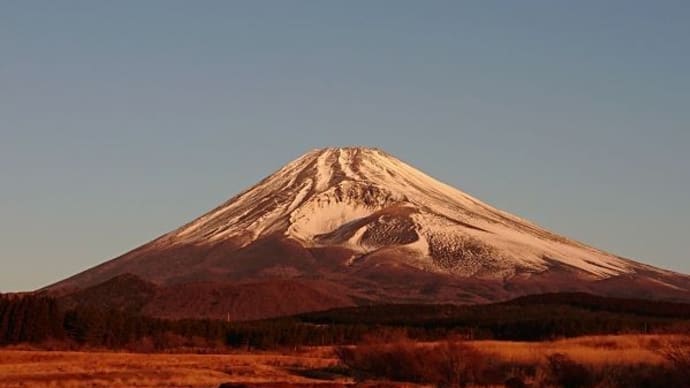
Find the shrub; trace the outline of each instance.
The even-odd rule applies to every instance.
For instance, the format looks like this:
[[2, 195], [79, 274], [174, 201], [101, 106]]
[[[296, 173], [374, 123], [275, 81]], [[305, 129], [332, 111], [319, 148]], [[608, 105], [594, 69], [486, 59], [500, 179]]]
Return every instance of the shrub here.
[[526, 388], [527, 384], [524, 382], [522, 378], [518, 377], [510, 377], [505, 381], [504, 386], [507, 388]]
[[667, 344], [660, 352], [668, 363], [668, 367], [672, 376], [679, 381], [685, 381], [689, 387], [690, 385], [690, 336], [688, 336], [681, 340]]
[[542, 365], [542, 369], [537, 373], [537, 378], [538, 386], [553, 386], [565, 388], [579, 388], [592, 386], [594, 378], [591, 371], [586, 367], [574, 361], [564, 354], [557, 353], [547, 356], [546, 363]]
[[450, 340], [440, 344], [428, 345], [415, 343], [406, 338], [392, 343], [376, 343], [362, 344], [351, 347], [340, 347], [336, 349], [336, 353], [341, 362], [352, 370], [354, 376], [360, 380], [371, 378], [382, 378], [397, 381], [432, 384], [441, 387], [465, 387], [471, 384], [481, 383], [486, 364], [483, 355], [473, 348], [459, 341]]
[[429, 360], [434, 365], [424, 365], [433, 376], [430, 382], [449, 387], [462, 387], [472, 383], [477, 383], [481, 381], [485, 372], [486, 366], [486, 361], [483, 355], [473, 348], [459, 341], [447, 341], [430, 350], [434, 353], [435, 359]]
[[683, 375], [684, 371], [679, 370], [670, 364], [662, 364], [658, 365], [648, 364], [630, 364], [628, 365], [609, 365], [602, 368], [597, 372], [596, 384], [592, 385], [598, 388], [666, 388], [672, 387], [685, 388], [690, 387], [690, 383]]
[[[687, 365], [671, 362], [659, 365], [647, 364], [612, 364], [597, 368], [580, 364], [561, 354], [551, 354], [540, 368], [535, 377], [535, 387], [551, 387], [574, 388], [586, 387], [607, 388], [651, 388], [690, 387]], [[681, 348], [680, 352], [684, 354], [689, 350]], [[685, 358], [681, 357], [679, 359], [684, 362]]]

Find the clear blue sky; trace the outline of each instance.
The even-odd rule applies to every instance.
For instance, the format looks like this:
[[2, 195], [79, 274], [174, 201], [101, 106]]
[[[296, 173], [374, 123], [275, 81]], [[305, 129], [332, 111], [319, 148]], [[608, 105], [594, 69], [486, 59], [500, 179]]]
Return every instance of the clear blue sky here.
[[684, 1], [179, 1], [0, 1], [0, 291], [35, 289], [116, 256], [182, 224], [218, 204], [309, 149], [332, 145], [376, 145], [430, 174], [492, 204], [564, 234], [621, 255], [687, 273], [690, 269], [690, 2]]

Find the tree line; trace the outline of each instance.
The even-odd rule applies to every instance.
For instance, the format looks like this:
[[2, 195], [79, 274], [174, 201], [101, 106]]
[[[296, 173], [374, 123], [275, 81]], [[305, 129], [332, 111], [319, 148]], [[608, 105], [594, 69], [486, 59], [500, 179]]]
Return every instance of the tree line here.
[[49, 342], [54, 346], [70, 348], [93, 347], [142, 351], [158, 351], [174, 348], [229, 348], [264, 349], [282, 347], [353, 344], [372, 336], [382, 338], [403, 332], [408, 337], [419, 340], [436, 340], [451, 337], [532, 341], [586, 335], [627, 333], [690, 332], [690, 306], [681, 304], [665, 305], [661, 302], [635, 304], [632, 300], [625, 301], [588, 295], [568, 294], [539, 296], [519, 299], [514, 302], [472, 306], [436, 305], [386, 305], [353, 307], [250, 322], [230, 322], [202, 319], [168, 320], [142, 316], [134, 312], [88, 306], [64, 308], [58, 299], [37, 295], [0, 295], [0, 345], [25, 343], [42, 344]]

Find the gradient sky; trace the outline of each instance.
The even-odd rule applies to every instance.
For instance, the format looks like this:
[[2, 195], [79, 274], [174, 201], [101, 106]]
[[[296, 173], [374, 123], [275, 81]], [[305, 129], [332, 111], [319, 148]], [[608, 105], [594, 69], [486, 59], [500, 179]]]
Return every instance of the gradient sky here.
[[312, 148], [335, 145], [375, 145], [436, 177], [494, 205], [561, 233], [618, 254], [686, 273], [690, 272], [690, 11], [689, 1], [245, 1], [0, 1], [0, 291], [31, 290], [117, 256], [201, 214]]

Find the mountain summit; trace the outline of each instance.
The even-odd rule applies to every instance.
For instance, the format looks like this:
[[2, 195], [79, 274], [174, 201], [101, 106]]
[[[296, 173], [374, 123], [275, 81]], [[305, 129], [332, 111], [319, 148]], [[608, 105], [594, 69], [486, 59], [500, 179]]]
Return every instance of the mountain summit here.
[[[291, 301], [289, 310], [301, 311], [361, 303], [392, 302], [448, 302], [463, 303], [498, 300], [529, 293], [549, 291], [587, 291], [610, 295], [688, 299], [690, 292], [688, 277], [627, 260], [550, 232], [534, 224], [488, 205], [429, 176], [379, 149], [359, 147], [319, 149], [306, 153], [247, 190], [193, 221], [129, 253], [51, 286], [50, 290], [88, 288], [123, 274], [131, 274], [164, 290], [190, 288], [197, 294], [213, 293], [220, 304], [231, 304], [236, 311], [244, 302], [237, 287], [250, 294], [281, 286], [275, 298], [282, 299], [294, 292], [305, 298], [305, 307]], [[216, 315], [222, 311], [207, 307], [189, 308], [175, 316]], [[254, 312], [243, 318], [276, 315], [276, 311]], [[149, 307], [157, 315], [171, 315], [169, 309]], [[175, 298], [185, 298], [184, 294], [175, 293]], [[158, 302], [167, 303], [159, 294]], [[224, 299], [224, 291], [233, 293]]]

